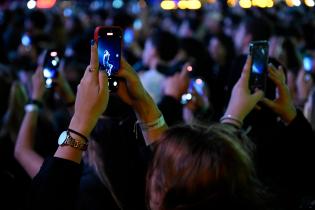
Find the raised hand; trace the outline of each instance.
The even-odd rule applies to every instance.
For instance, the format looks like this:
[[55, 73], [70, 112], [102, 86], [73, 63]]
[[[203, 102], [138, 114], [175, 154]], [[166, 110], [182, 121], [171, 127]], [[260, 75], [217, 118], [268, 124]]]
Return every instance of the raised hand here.
[[285, 75], [281, 66], [277, 69], [272, 65], [269, 65], [268, 70], [269, 74], [269, 78], [274, 82], [277, 88], [277, 96], [275, 100], [273, 101], [269, 99], [265, 98], [263, 98], [262, 102], [280, 116], [281, 119], [286, 123], [290, 123], [295, 117], [297, 113], [296, 114], [296, 109], [292, 100], [291, 97], [289, 89], [285, 82]]
[[166, 79], [164, 86], [164, 94], [175, 98], [178, 100], [180, 100], [181, 96], [187, 91], [189, 84], [189, 80], [187, 68], [191, 65], [188, 63], [186, 63], [183, 67], [181, 71], [182, 72], [177, 73], [170, 77]]
[[37, 100], [42, 102], [45, 91], [45, 87], [43, 75], [42, 67], [43, 66], [39, 65], [36, 70], [35, 74], [32, 77], [32, 90], [31, 97], [33, 100]]
[[104, 112], [107, 107], [109, 94], [108, 91], [108, 79], [104, 71], [99, 71], [98, 66], [98, 58], [97, 45], [93, 44], [91, 47], [91, 54], [90, 65], [86, 69], [85, 73], [79, 84], [75, 104], [75, 112], [70, 124], [69, 128], [76, 130], [84, 135], [88, 136], [94, 127], [97, 121], [99, 116]]
[[58, 93], [63, 99], [66, 104], [67, 104], [71, 103], [75, 101], [75, 96], [66, 78], [65, 79], [64, 70], [64, 61], [62, 60], [60, 64], [59, 71], [57, 78], [54, 82], [56, 83], [56, 90]]
[[226, 111], [224, 116], [231, 116], [236, 119], [241, 123], [248, 114], [255, 106], [259, 100], [261, 100], [264, 94], [263, 91], [257, 89], [253, 95], [251, 92], [249, 88], [250, 68], [251, 70], [252, 59], [249, 55], [248, 57], [244, 67], [240, 78], [233, 88], [232, 93], [227, 110]]
[[161, 114], [159, 110], [151, 97], [144, 88], [137, 74], [125, 59], [123, 57], [122, 61], [122, 66], [118, 73], [117, 72], [117, 77], [121, 78], [117, 92], [117, 95], [126, 103], [132, 106], [137, 115], [138, 119], [144, 122], [149, 122], [158, 118]]

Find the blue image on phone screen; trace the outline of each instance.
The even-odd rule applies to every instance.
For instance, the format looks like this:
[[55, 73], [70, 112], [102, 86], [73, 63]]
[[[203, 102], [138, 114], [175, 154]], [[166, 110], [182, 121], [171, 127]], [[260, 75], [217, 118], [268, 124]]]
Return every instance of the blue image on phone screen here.
[[100, 70], [105, 70], [108, 76], [110, 76], [116, 74], [120, 68], [121, 50], [121, 41], [119, 35], [114, 34], [114, 32], [107, 32], [102, 36], [98, 37], [98, 53]]
[[252, 54], [254, 55], [253, 60], [252, 69], [253, 73], [260, 74], [264, 73], [264, 71], [266, 67], [266, 60], [265, 62], [266, 54], [268, 53], [266, 49], [264, 47], [260, 47], [254, 50], [257, 51]]

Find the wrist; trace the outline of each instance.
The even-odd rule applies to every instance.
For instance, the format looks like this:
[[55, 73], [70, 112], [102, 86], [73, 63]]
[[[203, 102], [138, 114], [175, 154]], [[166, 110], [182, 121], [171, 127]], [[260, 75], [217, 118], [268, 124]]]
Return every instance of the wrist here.
[[70, 128], [78, 132], [87, 137], [89, 136], [96, 123], [96, 121], [94, 120], [88, 120], [80, 117], [74, 114], [70, 122], [69, 127]]
[[171, 97], [179, 101], [180, 101], [180, 100], [182, 96], [182, 94], [170, 93], [166, 93], [163, 95], [170, 97]]
[[294, 107], [293, 107], [285, 112], [280, 116], [282, 121], [286, 124], [290, 124], [293, 121], [297, 114], [296, 108]]
[[138, 100], [133, 106], [133, 108], [137, 116], [138, 120], [142, 121], [143, 122], [150, 122], [160, 117], [161, 115], [161, 113], [157, 106], [151, 97], [146, 93], [146, 96], [142, 99], [144, 100]]
[[32, 99], [29, 100], [27, 104], [28, 105], [33, 105], [38, 107], [38, 109], [42, 109], [43, 107], [43, 102], [40, 100], [32, 98]]
[[24, 107], [24, 111], [27, 113], [38, 113], [40, 111], [40, 107], [35, 104], [26, 104]]
[[233, 110], [233, 109], [228, 107], [224, 115], [222, 116], [234, 116], [232, 117], [240, 121], [240, 122], [244, 122], [242, 121], [244, 120], [246, 115], [243, 114], [238, 111]]
[[42, 103], [43, 101], [43, 97], [41, 96], [36, 95], [38, 94], [32, 94], [31, 99], [32, 100], [38, 101]]
[[220, 123], [227, 124], [229, 124], [233, 125], [238, 128], [241, 128], [243, 124], [243, 123], [244, 122], [235, 116], [228, 114], [224, 114], [220, 119]]

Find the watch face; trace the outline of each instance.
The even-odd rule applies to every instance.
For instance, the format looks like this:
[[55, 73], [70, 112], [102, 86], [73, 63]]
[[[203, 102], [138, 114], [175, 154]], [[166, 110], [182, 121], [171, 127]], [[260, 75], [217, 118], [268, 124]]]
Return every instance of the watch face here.
[[62, 145], [63, 144], [67, 137], [67, 131], [63, 131], [59, 137], [58, 141], [58, 145]]

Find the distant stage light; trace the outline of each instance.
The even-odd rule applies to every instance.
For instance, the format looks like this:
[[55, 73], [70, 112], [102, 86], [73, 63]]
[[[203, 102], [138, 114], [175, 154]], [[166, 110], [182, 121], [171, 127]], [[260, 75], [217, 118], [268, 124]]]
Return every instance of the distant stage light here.
[[37, 8], [43, 9], [47, 9], [51, 8], [56, 4], [56, 0], [37, 0]]
[[227, 3], [229, 7], [235, 7], [237, 3], [237, 0], [227, 0]]
[[160, 5], [162, 9], [167, 10], [171, 10], [176, 9], [176, 3], [174, 1], [168, 0], [163, 0]]
[[35, 0], [31, 0], [27, 2], [27, 8], [30, 9], [34, 9], [36, 6], [36, 1]]
[[270, 8], [274, 6], [274, 4], [273, 0], [268, 0], [267, 3], [267, 7]]
[[240, 7], [245, 8], [246, 9], [251, 8], [252, 5], [251, 0], [240, 0], [239, 3]]
[[188, 5], [189, 9], [194, 10], [200, 9], [201, 7], [202, 6], [200, 1], [198, 0], [189, 0], [191, 1], [187, 1], [189, 2], [189, 7]]
[[301, 5], [301, 1], [299, 0], [292, 0], [294, 6], [300, 6]]
[[305, 2], [304, 2], [306, 6], [310, 7], [314, 7], [315, 5], [315, 4], [314, 0], [305, 0]]
[[287, 5], [287, 6], [292, 7], [294, 6], [293, 1], [294, 0], [285, 0], [285, 1]]
[[123, 7], [124, 3], [122, 0], [115, 0], [112, 2], [112, 6], [117, 9], [119, 9]]

